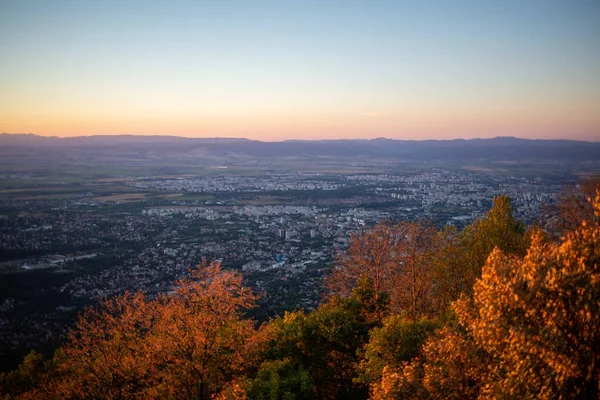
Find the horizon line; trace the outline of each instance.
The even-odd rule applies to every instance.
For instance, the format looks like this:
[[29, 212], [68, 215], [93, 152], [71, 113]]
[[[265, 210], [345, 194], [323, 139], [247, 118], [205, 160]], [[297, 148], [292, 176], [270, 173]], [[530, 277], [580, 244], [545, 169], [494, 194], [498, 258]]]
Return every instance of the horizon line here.
[[440, 142], [447, 141], [495, 140], [496, 139], [511, 139], [531, 141], [568, 141], [590, 143], [600, 143], [600, 138], [597, 140], [589, 140], [565, 138], [531, 138], [507, 135], [508, 136], [480, 137], [473, 137], [467, 138], [459, 137], [439, 139], [411, 139], [393, 138], [381, 136], [369, 138], [334, 138], [312, 139], [298, 139], [294, 138], [279, 140], [262, 140], [245, 137], [223, 136], [199, 136], [195, 137], [185, 136], [181, 136], [174, 134], [140, 134], [130, 133], [108, 134], [96, 134], [73, 136], [41, 135], [34, 133], [21, 133], [1, 132], [0, 135], [19, 136], [32, 136], [41, 138], [56, 139], [78, 139], [100, 137], [104, 138], [111, 137], [128, 137], [151, 138], [169, 138], [189, 140], [196, 140], [200, 139], [211, 140], [242, 140], [266, 143], [305, 142], [346, 141], [368, 141], [383, 140], [413, 142], [421, 142], [436, 141]]

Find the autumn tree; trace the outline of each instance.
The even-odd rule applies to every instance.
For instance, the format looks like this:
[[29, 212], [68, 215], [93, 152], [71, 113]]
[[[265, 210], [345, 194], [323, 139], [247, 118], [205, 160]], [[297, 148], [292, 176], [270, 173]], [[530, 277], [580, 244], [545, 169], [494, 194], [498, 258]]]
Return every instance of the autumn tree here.
[[500, 249], [494, 250], [483, 267], [481, 278], [475, 283], [472, 300], [465, 296], [453, 305], [460, 325], [455, 329], [445, 329], [439, 336], [428, 339], [423, 349], [423, 356], [398, 368], [386, 368], [380, 381], [371, 387], [375, 398], [406, 398], [408, 393], [418, 393], [418, 398], [570, 398], [597, 399], [600, 395], [600, 283], [600, 191], [594, 200], [590, 199], [595, 214], [557, 243], [548, 242], [540, 232], [533, 233], [528, 253], [523, 257], [503, 253]]
[[397, 266], [393, 249], [396, 239], [395, 227], [387, 223], [380, 223], [371, 229], [360, 234], [352, 235], [348, 249], [338, 256], [332, 273], [325, 282], [328, 295], [333, 296], [349, 297], [358, 280], [362, 276], [367, 276], [372, 280], [374, 289], [376, 293], [387, 290], [391, 285], [391, 278]]
[[568, 184], [559, 194], [556, 202], [547, 206], [538, 223], [542, 227], [547, 235], [557, 240], [563, 235], [578, 228], [583, 221], [588, 221], [592, 219], [594, 215], [594, 210], [591, 203], [588, 199], [594, 197], [597, 190], [600, 190], [600, 176], [593, 176], [582, 179], [576, 184]]
[[436, 301], [433, 296], [435, 259], [440, 247], [440, 239], [438, 230], [432, 225], [427, 223], [410, 223], [404, 222], [396, 225], [396, 242], [392, 253], [398, 268], [392, 276], [392, 285], [389, 290], [394, 312], [404, 311], [410, 320], [415, 321], [425, 316], [430, 316], [438, 312]]
[[402, 222], [395, 225], [379, 224], [371, 230], [352, 237], [348, 250], [340, 255], [331, 274], [326, 280], [325, 285], [330, 295], [349, 296], [360, 276], [368, 276], [372, 281], [376, 292], [387, 292], [391, 298], [390, 307], [393, 312], [404, 312], [413, 320], [436, 311], [435, 302], [432, 298], [434, 257], [440, 244], [437, 229], [430, 224], [417, 222]]
[[55, 357], [60, 378], [49, 390], [59, 397], [72, 398], [114, 398], [133, 397], [137, 393], [142, 393], [156, 385], [156, 365], [152, 360], [152, 355], [148, 347], [147, 336], [153, 327], [156, 315], [156, 305], [147, 301], [142, 293], [132, 294], [126, 293], [125, 295], [104, 301], [97, 306], [85, 310], [80, 316], [74, 328], [71, 332], [69, 342], [63, 346], [60, 356]]
[[256, 330], [253, 321], [244, 318], [245, 310], [254, 306], [256, 298], [242, 283], [241, 274], [222, 270], [218, 263], [204, 264], [189, 272], [190, 276], [177, 282], [174, 293], [148, 300], [142, 293], [128, 294], [105, 301], [95, 307], [87, 309], [80, 317], [67, 342], [55, 356], [55, 368], [35, 391], [47, 398], [187, 398], [209, 399], [219, 393], [224, 386], [242, 376], [256, 363], [263, 339], [262, 330]]
[[457, 304], [457, 311], [475, 339], [496, 361], [493, 373], [497, 378], [483, 389], [491, 395], [500, 394], [515, 397], [555, 398], [562, 397], [598, 398], [600, 394], [600, 268], [600, 230], [597, 219], [600, 215], [600, 197], [595, 201], [596, 219], [591, 223], [583, 223], [579, 229], [567, 235], [560, 245], [546, 244], [540, 234], [535, 235], [527, 256], [523, 259], [507, 256], [496, 250], [490, 257], [480, 279], [474, 287], [473, 313], [465, 302]]
[[382, 371], [380, 379], [371, 385], [371, 399], [376, 400], [405, 399], [473, 399], [478, 398], [483, 385], [489, 375], [488, 367], [489, 357], [480, 347], [476, 345], [472, 338], [461, 329], [453, 326], [446, 326], [438, 333], [427, 338], [418, 356], [408, 361], [403, 361], [400, 365], [392, 363], [386, 364]]
[[339, 256], [330, 275], [326, 280], [325, 286], [329, 294], [348, 296], [360, 276], [364, 275], [372, 278], [376, 290], [389, 293], [391, 301], [391, 310], [395, 313], [403, 312], [413, 322], [423, 317], [434, 317], [445, 311], [452, 301], [456, 300], [462, 292], [470, 292], [475, 281], [481, 275], [481, 269], [492, 250], [497, 247], [506, 253], [524, 255], [527, 242], [524, 226], [513, 218], [510, 200], [507, 196], [500, 196], [494, 199], [492, 208], [485, 216], [475, 221], [460, 232], [450, 228], [441, 230], [426, 222], [402, 222], [393, 225], [386, 223], [379, 224], [369, 231], [353, 236], [347, 251]]
[[148, 340], [155, 348], [153, 352], [158, 363], [165, 366], [162, 372], [160, 389], [170, 396], [177, 396], [182, 394], [186, 397], [209, 398], [225, 383], [244, 371], [252, 364], [259, 349], [260, 341], [255, 341], [254, 321], [243, 318], [245, 310], [254, 307], [256, 298], [249, 289], [243, 286], [241, 275], [232, 271], [223, 271], [219, 264], [212, 264], [199, 269], [193, 270], [191, 276], [179, 282], [176, 286], [174, 295], [161, 297], [157, 323]]

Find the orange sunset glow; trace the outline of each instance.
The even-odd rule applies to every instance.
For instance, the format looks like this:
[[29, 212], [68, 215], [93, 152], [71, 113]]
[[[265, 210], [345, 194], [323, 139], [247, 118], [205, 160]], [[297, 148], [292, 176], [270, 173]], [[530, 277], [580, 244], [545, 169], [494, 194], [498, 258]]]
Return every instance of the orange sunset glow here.
[[508, 135], [530, 138], [561, 138], [597, 140], [600, 136], [600, 69], [598, 11], [585, 3], [564, 13], [564, 5], [538, 8], [516, 2], [464, 4], [469, 10], [469, 19], [445, 5], [405, 5], [384, 1], [372, 7], [360, 2], [344, 5], [340, 2], [298, 2], [288, 5], [273, 1], [224, 3], [183, 1], [140, 8], [135, 3], [114, 3], [26, 1], [4, 3], [0, 15], [0, 41], [4, 55], [0, 67], [2, 86], [0, 93], [0, 132], [64, 137], [103, 134], [174, 135], [192, 137], [245, 137], [262, 140], [388, 137], [402, 139], [434, 139], [488, 137]]

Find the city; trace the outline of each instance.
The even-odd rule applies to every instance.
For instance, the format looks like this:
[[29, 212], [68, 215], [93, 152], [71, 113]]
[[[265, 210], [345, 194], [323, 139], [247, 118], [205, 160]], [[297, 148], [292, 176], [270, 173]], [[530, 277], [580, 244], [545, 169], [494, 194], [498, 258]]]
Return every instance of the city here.
[[[503, 194], [510, 196], [517, 219], [529, 224], [535, 221], [574, 176], [568, 175], [491, 174], [485, 170], [432, 168], [410, 170], [403, 173], [365, 174], [306, 173], [293, 171], [243, 175], [180, 176], [175, 178], [162, 176], [119, 177], [109, 180], [93, 180], [84, 187], [77, 183], [72, 198], [48, 199], [43, 195], [19, 201], [7, 196], [2, 200], [0, 225], [1, 273], [7, 278], [0, 307], [0, 335], [5, 353], [59, 341], [80, 307], [126, 292], [143, 291], [151, 296], [171, 290], [175, 280], [184, 276], [188, 268], [207, 260], [220, 260], [224, 266], [242, 271], [245, 281], [262, 296], [255, 314], [262, 320], [296, 309], [312, 310], [321, 302], [320, 281], [353, 235], [381, 221], [430, 220], [440, 226], [454, 226], [459, 229], [487, 212], [494, 197]], [[31, 273], [42, 274], [49, 284], [40, 284], [42, 291], [33, 294], [25, 289]], [[105, 187], [119, 182], [128, 193], [107, 195]], [[13, 190], [4, 195], [23, 194]]]

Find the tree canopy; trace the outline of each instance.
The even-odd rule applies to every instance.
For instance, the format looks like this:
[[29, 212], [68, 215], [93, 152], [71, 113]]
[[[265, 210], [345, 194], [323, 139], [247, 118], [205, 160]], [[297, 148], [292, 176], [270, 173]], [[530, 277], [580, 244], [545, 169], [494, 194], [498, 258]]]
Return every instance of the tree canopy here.
[[381, 399], [414, 397], [423, 398], [570, 398], [597, 399], [600, 394], [600, 194], [600, 190], [594, 199], [589, 199], [594, 215], [581, 223], [578, 228], [568, 233], [558, 242], [550, 242], [539, 230], [533, 233], [530, 245], [524, 257], [507, 254], [496, 248], [487, 259], [480, 278], [475, 283], [472, 297], [464, 296], [452, 305], [458, 319], [458, 326], [449, 326], [427, 339], [420, 356], [399, 366], [389, 362], [384, 368], [381, 380], [371, 386], [372, 397]]

